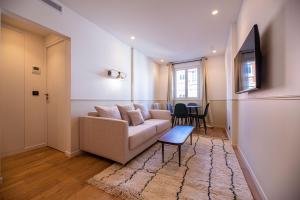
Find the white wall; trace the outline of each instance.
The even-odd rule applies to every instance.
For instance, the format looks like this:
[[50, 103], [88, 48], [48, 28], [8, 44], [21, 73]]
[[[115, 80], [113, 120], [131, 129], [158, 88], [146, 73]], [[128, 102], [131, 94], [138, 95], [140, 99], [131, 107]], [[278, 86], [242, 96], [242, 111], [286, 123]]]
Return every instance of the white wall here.
[[207, 93], [208, 99], [210, 102], [211, 109], [213, 118], [214, 126], [219, 127], [225, 128], [226, 126], [226, 79], [225, 72], [224, 55], [219, 55], [221, 56], [210, 56], [206, 62], [207, 66]]
[[168, 83], [168, 66], [166, 65], [161, 65], [159, 69], [159, 99], [162, 100], [166, 103], [167, 99]]
[[137, 50], [134, 50], [133, 54], [134, 80], [134, 85], [133, 92], [134, 90], [134, 95], [133, 99], [137, 101], [158, 100], [159, 100], [159, 74], [160, 66]]
[[[76, 13], [67, 7], [63, 6], [63, 12], [60, 13], [39, 0], [29, 0], [25, 1], [13, 0], [1, 0], [0, 7], [7, 12], [13, 13], [46, 27], [70, 38], [71, 42], [71, 111], [70, 115], [71, 121], [71, 132], [67, 134], [67, 154], [74, 155], [78, 150], [79, 145], [78, 122], [78, 117], [84, 115], [88, 112], [93, 110], [93, 106], [97, 104], [110, 105], [117, 103], [121, 103], [126, 104], [131, 102], [131, 47], [123, 43], [105, 31]], [[114, 80], [106, 77], [107, 70], [112, 68], [127, 73], [127, 77], [124, 81]], [[151, 97], [151, 91], [158, 86], [152, 86], [148, 91], [147, 98]], [[150, 78], [147, 84], [151, 84], [152, 78]], [[155, 66], [153, 72], [157, 71]]]
[[[299, 121], [300, 117], [300, 81], [299, 77], [300, 71], [299, 65], [300, 39], [300, 28], [299, 24], [300, 14], [300, 0], [279, 1], [269, 0], [262, 1], [258, 0], [245, 0], [242, 5], [240, 14], [237, 22], [236, 37], [231, 38], [237, 41], [237, 48], [241, 47], [243, 41], [254, 24], [257, 24], [260, 32], [261, 46], [263, 57], [263, 66], [262, 89], [254, 92], [237, 95], [237, 99], [233, 101], [238, 107], [235, 109], [230, 110], [237, 118], [232, 120], [237, 122], [236, 131], [232, 133], [236, 140], [236, 142], [246, 161], [253, 175], [262, 196], [267, 199], [300, 199], [300, 194], [299, 190], [300, 180], [299, 172], [300, 166], [300, 162], [298, 153], [300, 144], [300, 137], [299, 133], [300, 127]], [[231, 50], [229, 43], [227, 50], [226, 55], [235, 54], [234, 50]], [[227, 62], [228, 72], [233, 69], [233, 65]]]

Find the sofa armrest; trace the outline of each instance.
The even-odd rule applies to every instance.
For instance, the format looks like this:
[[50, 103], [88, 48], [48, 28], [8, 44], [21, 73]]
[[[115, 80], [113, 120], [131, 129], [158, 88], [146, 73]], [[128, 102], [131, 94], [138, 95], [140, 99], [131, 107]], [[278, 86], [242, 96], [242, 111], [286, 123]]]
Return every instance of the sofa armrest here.
[[171, 114], [169, 110], [150, 110], [151, 118], [154, 119], [160, 119], [171, 120]]
[[128, 121], [107, 118], [87, 116], [80, 118], [80, 149], [88, 152], [96, 154], [100, 156], [114, 160], [118, 162], [123, 163], [127, 162], [128, 152], [129, 151], [128, 144], [129, 139], [128, 138]]

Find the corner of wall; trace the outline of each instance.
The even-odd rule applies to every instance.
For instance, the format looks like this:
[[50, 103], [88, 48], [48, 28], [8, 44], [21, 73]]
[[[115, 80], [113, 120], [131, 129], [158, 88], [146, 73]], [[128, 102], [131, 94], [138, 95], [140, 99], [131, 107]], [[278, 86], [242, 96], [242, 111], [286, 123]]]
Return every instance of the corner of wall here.
[[[1, 166], [2, 152], [2, 132], [0, 127], [0, 185], [3, 181], [3, 179], [1, 175], [2, 174], [1, 171]], [[1, 26], [1, 6], [0, 9], [0, 39], [1, 37], [1, 29], [2, 31]], [[1, 46], [1, 38], [0, 40], [0, 48]], [[1, 53], [0, 56], [1, 57]], [[1, 62], [1, 58], [0, 59]]]
[[77, 150], [75, 151], [71, 151], [73, 152], [67, 151], [65, 151], [65, 156], [69, 157], [70, 158], [77, 156], [83, 153], [82, 152], [81, 150]]
[[66, 114], [65, 119], [66, 119], [65, 123], [65, 127], [67, 139], [67, 142], [66, 149], [72, 150], [72, 128], [71, 130], [72, 123], [71, 125], [72, 118], [71, 109], [72, 111], [71, 104], [71, 41], [70, 39], [66, 39], [66, 62], [66, 84]]

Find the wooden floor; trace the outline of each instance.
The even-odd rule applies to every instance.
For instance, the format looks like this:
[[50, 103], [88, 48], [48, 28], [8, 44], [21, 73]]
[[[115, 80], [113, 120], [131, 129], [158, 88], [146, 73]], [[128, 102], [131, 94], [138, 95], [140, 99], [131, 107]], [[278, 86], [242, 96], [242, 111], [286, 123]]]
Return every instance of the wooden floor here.
[[107, 200], [114, 199], [113, 197], [93, 187], [86, 184], [86, 180], [93, 176], [112, 164], [112, 162], [90, 154], [85, 154], [72, 158], [68, 158], [62, 153], [48, 147], [39, 149], [2, 159], [2, 174], [5, 182], [0, 187], [0, 199], [5, 200], [14, 199], [18, 200], [37, 199], [49, 199], [53, 200], [70, 199], [86, 200], [99, 199]]
[[[46, 147], [5, 158], [2, 161], [2, 174], [5, 182], [0, 187], [0, 200], [7, 200], [14, 199], [18, 200], [37, 199], [44, 199], [59, 200], [63, 199], [74, 200], [89, 200], [98, 199], [105, 200], [118, 199], [86, 183], [87, 180], [112, 164], [114, 162], [86, 153], [72, 158], [68, 158], [62, 153], [54, 149]], [[207, 135], [209, 136], [226, 138], [226, 134], [223, 129], [215, 128], [213, 129], [209, 129]]]
[[[224, 129], [222, 128], [208, 128], [207, 131], [206, 136], [211, 137], [217, 137], [225, 139], [228, 139], [227, 135]], [[199, 133], [199, 130], [200, 130], [200, 133], [203, 134], [204, 134], [204, 132], [203, 128], [200, 129], [198, 127], [195, 131]]]

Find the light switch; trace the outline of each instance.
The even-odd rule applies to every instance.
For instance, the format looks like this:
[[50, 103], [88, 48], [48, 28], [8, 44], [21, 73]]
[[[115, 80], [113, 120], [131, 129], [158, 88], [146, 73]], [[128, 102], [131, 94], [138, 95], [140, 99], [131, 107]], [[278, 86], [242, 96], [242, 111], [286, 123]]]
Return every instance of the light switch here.
[[41, 73], [40, 67], [34, 66], [32, 66], [32, 74], [40, 75]]

